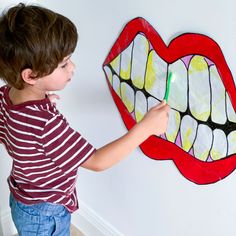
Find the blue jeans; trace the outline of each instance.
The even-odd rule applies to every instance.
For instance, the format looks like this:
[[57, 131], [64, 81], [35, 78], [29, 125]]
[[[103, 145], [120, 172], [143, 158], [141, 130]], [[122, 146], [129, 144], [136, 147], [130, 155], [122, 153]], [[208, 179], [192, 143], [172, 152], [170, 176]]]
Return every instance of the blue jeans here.
[[17, 201], [10, 193], [10, 202], [11, 212], [13, 220], [18, 232], [19, 236], [70, 236], [70, 227], [71, 215], [68, 211], [64, 206], [45, 202], [46, 203], [42, 203], [30, 205], [26, 205]]

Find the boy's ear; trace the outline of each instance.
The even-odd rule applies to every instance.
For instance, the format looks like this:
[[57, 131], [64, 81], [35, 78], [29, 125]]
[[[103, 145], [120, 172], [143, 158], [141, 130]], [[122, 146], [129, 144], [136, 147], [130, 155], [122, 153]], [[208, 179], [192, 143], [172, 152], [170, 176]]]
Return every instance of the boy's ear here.
[[23, 70], [22, 69], [21, 76], [25, 83], [32, 85], [34, 85], [36, 82], [36, 77], [35, 79], [33, 71], [29, 68], [27, 68]]

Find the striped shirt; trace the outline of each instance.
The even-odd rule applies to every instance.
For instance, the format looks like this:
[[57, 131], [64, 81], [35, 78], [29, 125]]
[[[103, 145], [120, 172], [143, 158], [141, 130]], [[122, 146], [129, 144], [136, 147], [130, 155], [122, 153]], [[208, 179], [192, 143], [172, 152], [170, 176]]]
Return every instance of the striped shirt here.
[[64, 205], [71, 213], [78, 209], [78, 203], [75, 186], [78, 167], [94, 153], [95, 149], [77, 132], [70, 127], [65, 118], [51, 103], [48, 98], [36, 101], [30, 101], [17, 105], [12, 105], [9, 96], [10, 87], [4, 86], [0, 88], [0, 140], [13, 160], [12, 170], [8, 179], [10, 190], [15, 198], [19, 201], [25, 204], [32, 204], [39, 203], [43, 201]]

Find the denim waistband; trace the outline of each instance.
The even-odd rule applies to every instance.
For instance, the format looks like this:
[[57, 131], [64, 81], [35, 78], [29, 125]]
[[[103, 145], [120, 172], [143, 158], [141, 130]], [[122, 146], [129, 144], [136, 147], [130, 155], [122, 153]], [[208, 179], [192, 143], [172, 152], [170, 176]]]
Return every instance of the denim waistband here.
[[63, 214], [66, 212], [68, 212], [68, 210], [62, 205], [57, 204], [48, 202], [43, 202], [30, 205], [22, 203], [15, 199], [11, 192], [10, 197], [10, 202], [11, 200], [13, 204], [18, 204], [21, 208], [25, 208], [29, 207], [34, 210], [40, 212], [40, 214], [44, 215], [45, 216], [54, 216], [58, 215]]

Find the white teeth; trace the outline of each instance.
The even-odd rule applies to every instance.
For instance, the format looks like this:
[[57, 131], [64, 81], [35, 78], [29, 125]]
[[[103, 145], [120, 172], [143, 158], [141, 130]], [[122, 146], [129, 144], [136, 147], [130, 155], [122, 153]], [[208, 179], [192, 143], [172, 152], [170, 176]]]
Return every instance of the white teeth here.
[[113, 88], [115, 92], [116, 92], [119, 97], [121, 97], [120, 90], [120, 81], [118, 76], [117, 75], [113, 75]]
[[185, 115], [182, 120], [180, 130], [182, 144], [182, 148], [187, 152], [191, 149], [194, 142], [196, 136], [197, 126], [198, 125], [195, 119], [188, 115]]
[[145, 78], [145, 90], [151, 94], [153, 96], [160, 100], [163, 100], [165, 94], [166, 86], [166, 85], [167, 63], [158, 56], [154, 50], [151, 50], [148, 57], [146, 73]]
[[171, 107], [179, 111], [184, 112], [186, 111], [187, 107], [187, 70], [184, 64], [180, 59], [172, 64], [169, 65], [169, 69], [168, 70], [172, 72], [172, 81], [170, 85], [169, 97], [168, 102]]
[[141, 121], [143, 117], [147, 111], [147, 102], [146, 98], [142, 92], [141, 91], [137, 91], [136, 93], [135, 104], [135, 117], [137, 122]]
[[126, 80], [130, 79], [131, 75], [131, 67], [132, 51], [133, 43], [132, 43], [119, 55], [121, 55], [121, 59], [120, 72], [120, 76], [121, 78]]
[[188, 73], [189, 73], [189, 104], [190, 110], [193, 116], [197, 119], [203, 121], [207, 121], [210, 115], [210, 92], [209, 94], [210, 89], [209, 78], [208, 69], [208, 65], [202, 56], [194, 56], [191, 60]]
[[215, 65], [210, 67], [210, 77], [212, 96], [212, 109], [211, 118], [213, 122], [220, 124], [225, 124], [226, 120], [226, 111], [225, 102], [226, 104], [225, 97], [225, 89], [221, 79]]
[[133, 53], [132, 61], [132, 65], [131, 78], [133, 83], [137, 88], [142, 89], [144, 86], [144, 79], [146, 67], [147, 58], [148, 58], [149, 47], [149, 43], [146, 38], [142, 35], [138, 34], [134, 40]]
[[180, 116], [179, 112], [175, 111], [176, 110], [171, 109], [169, 115], [168, 125], [166, 133], [166, 136], [167, 140], [168, 140], [174, 143], [176, 139], [179, 129], [180, 123]]
[[201, 124], [198, 126], [196, 139], [193, 146], [194, 156], [200, 160], [205, 161], [206, 161], [209, 155], [209, 152], [211, 148], [213, 136], [212, 138], [212, 131], [208, 126]]
[[230, 121], [236, 123], [236, 114], [233, 107], [228, 94], [226, 93], [227, 109], [227, 116]]
[[149, 110], [153, 107], [159, 104], [161, 104], [159, 103], [161, 102], [156, 99], [152, 97], [148, 97], [147, 102], [148, 100], [148, 110]]
[[122, 100], [130, 113], [134, 110], [134, 91], [127, 83], [123, 82], [121, 84], [121, 96]]
[[219, 129], [215, 129], [213, 132], [213, 143], [212, 148], [210, 154], [212, 159], [214, 160], [218, 160], [226, 156], [227, 152], [227, 141], [225, 133], [221, 130]]
[[107, 66], [105, 66], [104, 69], [108, 79], [110, 83], [111, 85], [112, 83], [112, 73], [109, 67]]
[[227, 137], [228, 143], [228, 151], [227, 155], [231, 155], [236, 153], [236, 131], [232, 131]]
[[120, 53], [116, 58], [111, 61], [110, 64], [113, 69], [116, 73], [118, 76], [120, 72]]

